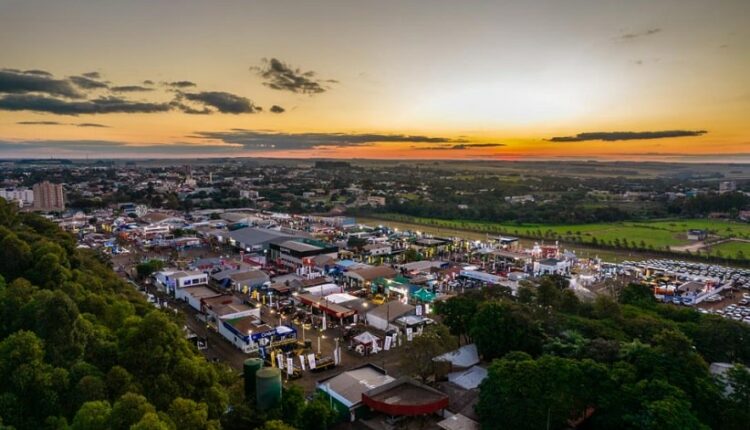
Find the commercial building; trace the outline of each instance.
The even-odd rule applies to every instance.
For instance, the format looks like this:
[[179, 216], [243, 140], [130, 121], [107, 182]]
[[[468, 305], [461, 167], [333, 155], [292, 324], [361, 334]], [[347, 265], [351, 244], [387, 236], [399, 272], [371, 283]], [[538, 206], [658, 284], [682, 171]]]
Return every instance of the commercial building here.
[[64, 195], [62, 184], [54, 184], [46, 181], [33, 185], [33, 201], [35, 210], [50, 212], [61, 212], [65, 210]]
[[179, 271], [173, 272], [163, 271], [155, 273], [155, 278], [157, 285], [165, 290], [169, 294], [176, 294], [178, 290], [187, 287], [204, 286], [208, 284], [208, 276], [206, 273], [198, 271]]
[[274, 241], [269, 244], [269, 258], [278, 264], [295, 269], [305, 266], [315, 266], [314, 257], [324, 256], [333, 259], [337, 258], [338, 254], [338, 247], [320, 241], [303, 238], [280, 241]]
[[395, 381], [395, 379], [387, 374], [384, 369], [372, 364], [367, 364], [362, 366], [319, 381], [317, 385], [317, 391], [331, 399], [331, 404], [339, 414], [342, 420], [352, 422], [358, 419], [367, 417], [369, 413], [368, 408], [364, 407], [362, 400], [363, 394], [373, 389]]
[[34, 201], [34, 195], [33, 190], [22, 188], [24, 189], [14, 188], [7, 188], [5, 189], [0, 189], [0, 198], [3, 198], [9, 202], [17, 202], [21, 207], [26, 206], [32, 205]]

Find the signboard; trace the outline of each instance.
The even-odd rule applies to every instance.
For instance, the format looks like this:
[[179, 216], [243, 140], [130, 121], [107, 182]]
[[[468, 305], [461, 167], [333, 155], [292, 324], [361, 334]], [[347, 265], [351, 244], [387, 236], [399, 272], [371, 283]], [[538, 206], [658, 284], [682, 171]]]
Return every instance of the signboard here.
[[299, 355], [300, 366], [302, 371], [306, 370], [305, 369], [305, 359], [304, 355]]
[[309, 363], [310, 369], [312, 370], [316, 368], [316, 363], [315, 354], [311, 353], [312, 354], [308, 354], [307, 358]]
[[416, 306], [416, 314], [417, 316], [421, 316], [422, 314], [422, 305], [420, 304]]
[[390, 349], [392, 341], [392, 337], [390, 336], [386, 336], [385, 339], [384, 346], [384, 350], [387, 351]]
[[407, 337], [407, 339], [410, 343], [413, 339], [413, 333], [412, 328], [407, 328], [406, 331]]
[[292, 357], [288, 357], [287, 360], [287, 374], [291, 376], [293, 373], [293, 366], [294, 366]]
[[279, 369], [283, 369], [284, 367], [284, 359], [283, 355], [280, 354], [276, 356]]

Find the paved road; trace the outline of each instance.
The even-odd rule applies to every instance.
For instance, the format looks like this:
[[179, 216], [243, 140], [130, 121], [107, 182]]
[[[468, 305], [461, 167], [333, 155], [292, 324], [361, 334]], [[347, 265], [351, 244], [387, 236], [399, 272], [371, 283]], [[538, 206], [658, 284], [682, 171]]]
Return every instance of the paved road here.
[[[238, 349], [212, 328], [196, 317], [199, 313], [188, 304], [155, 292], [153, 287], [147, 287], [151, 293], [155, 293], [160, 300], [166, 300], [170, 308], [178, 310], [185, 318], [185, 325], [198, 336], [207, 340], [207, 348], [200, 351], [208, 360], [223, 363], [241, 373], [244, 360], [254, 355], [246, 354]], [[341, 365], [335, 368], [317, 372], [305, 371], [302, 377], [291, 382], [302, 387], [306, 393], [312, 393], [318, 380], [334, 375], [344, 370], [370, 363], [383, 367], [391, 374], [396, 376], [400, 375], [399, 367], [400, 349], [392, 349], [388, 351], [382, 351], [376, 355], [364, 357], [353, 351], [348, 350], [344, 342], [340, 340], [342, 349], [342, 360]], [[335, 345], [335, 339], [341, 337], [341, 329], [337, 327], [326, 330], [321, 340], [321, 352], [323, 356], [331, 356]], [[262, 306], [261, 311], [261, 318], [271, 325], [276, 325], [279, 317], [271, 314], [268, 306]], [[312, 340], [312, 352], [316, 352], [318, 337], [321, 332], [317, 330], [305, 330], [305, 338]], [[291, 324], [298, 332], [298, 337], [302, 340], [302, 328], [292, 322]], [[289, 320], [284, 323], [290, 324]]]

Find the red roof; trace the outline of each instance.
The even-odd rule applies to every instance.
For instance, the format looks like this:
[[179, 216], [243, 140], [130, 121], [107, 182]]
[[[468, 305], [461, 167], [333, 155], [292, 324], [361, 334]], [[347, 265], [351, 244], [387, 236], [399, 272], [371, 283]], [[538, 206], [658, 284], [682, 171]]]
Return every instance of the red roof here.
[[393, 416], [411, 416], [431, 414], [448, 407], [449, 399], [447, 395], [437, 390], [419, 383], [409, 378], [402, 378], [374, 389], [362, 394], [362, 402], [372, 409]]

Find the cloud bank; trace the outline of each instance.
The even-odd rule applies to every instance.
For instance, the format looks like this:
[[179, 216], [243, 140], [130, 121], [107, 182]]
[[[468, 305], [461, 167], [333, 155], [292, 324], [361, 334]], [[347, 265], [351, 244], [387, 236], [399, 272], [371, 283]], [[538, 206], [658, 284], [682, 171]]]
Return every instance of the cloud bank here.
[[197, 132], [191, 137], [217, 140], [226, 143], [240, 145], [249, 150], [289, 150], [310, 149], [324, 147], [362, 146], [371, 145], [377, 143], [394, 143], [447, 144], [467, 144], [466, 140], [416, 135], [390, 134], [325, 133], [293, 133], [275, 132], [240, 129], [234, 129], [227, 131], [211, 131]]
[[667, 130], [665, 131], [648, 131], [638, 132], [626, 131], [604, 132], [592, 132], [580, 133], [574, 136], [569, 136], [553, 137], [547, 140], [554, 142], [572, 142], [593, 141], [597, 140], [602, 141], [646, 140], [651, 139], [686, 137], [700, 136], [708, 132], [704, 130], [698, 130], [694, 131], [688, 130]]

